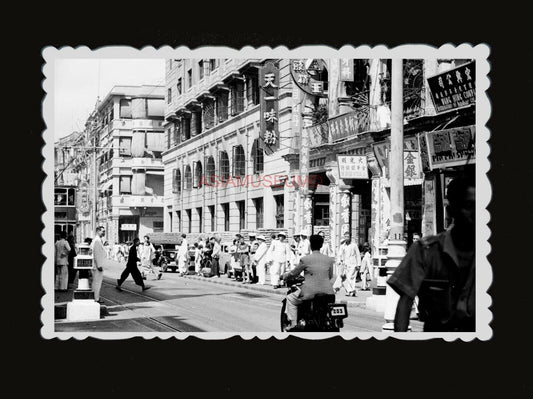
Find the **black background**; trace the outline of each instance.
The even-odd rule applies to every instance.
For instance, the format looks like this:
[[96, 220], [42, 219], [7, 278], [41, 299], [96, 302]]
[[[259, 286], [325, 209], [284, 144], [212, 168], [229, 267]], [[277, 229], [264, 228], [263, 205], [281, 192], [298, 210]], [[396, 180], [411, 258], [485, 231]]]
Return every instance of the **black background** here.
[[[31, 391], [52, 397], [113, 396], [203, 395], [204, 390], [232, 395], [242, 390], [247, 395], [281, 396], [378, 397], [525, 397], [531, 395], [530, 350], [530, 288], [528, 251], [532, 210], [529, 189], [533, 175], [527, 153], [531, 130], [530, 121], [519, 120], [529, 112], [532, 77], [528, 69], [531, 46], [519, 40], [530, 36], [521, 17], [499, 10], [482, 10], [466, 15], [464, 7], [440, 2], [434, 11], [429, 4], [403, 4], [403, 14], [374, 3], [368, 10], [346, 8], [339, 3], [323, 4], [328, 13], [299, 2], [295, 13], [289, 13], [288, 5], [260, 3], [241, 6], [227, 4], [199, 15], [177, 3], [173, 9], [152, 2], [137, 6], [122, 4], [121, 9], [113, 10], [111, 4], [77, 3], [55, 11], [40, 3], [18, 14], [4, 14], [16, 23], [7, 36], [3, 64], [8, 67], [4, 83], [11, 100], [10, 115], [15, 126], [4, 132], [13, 142], [4, 146], [4, 158], [8, 158], [5, 174], [11, 179], [4, 191], [11, 204], [7, 209], [5, 250], [14, 255], [4, 267], [4, 285], [9, 293], [4, 300], [4, 329], [11, 337], [4, 340], [10, 357], [4, 359], [11, 388], [20, 396]], [[493, 284], [491, 288], [494, 335], [490, 341], [454, 342], [435, 340], [421, 342], [331, 339], [318, 342], [291, 338], [281, 341], [242, 340], [237, 337], [224, 341], [140, 339], [115, 340], [44, 340], [40, 335], [41, 298], [43, 292], [39, 277], [44, 257], [40, 254], [43, 204], [40, 200], [43, 177], [41, 149], [44, 123], [41, 117], [43, 46], [88, 46], [93, 49], [107, 45], [195, 47], [207, 45], [241, 46], [282, 45], [292, 48], [308, 44], [324, 44], [336, 48], [346, 44], [386, 44], [389, 48], [403, 43], [458, 44], [463, 42], [486, 43], [491, 47], [490, 96], [493, 110], [489, 126], [491, 133], [491, 179], [493, 194], [491, 212]], [[265, 33], [252, 33], [262, 27]]]

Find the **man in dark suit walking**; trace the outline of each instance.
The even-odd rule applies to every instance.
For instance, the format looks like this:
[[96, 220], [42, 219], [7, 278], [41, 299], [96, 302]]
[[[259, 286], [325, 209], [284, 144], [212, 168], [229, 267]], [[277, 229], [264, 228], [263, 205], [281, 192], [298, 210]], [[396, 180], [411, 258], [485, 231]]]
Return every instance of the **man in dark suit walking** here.
[[138, 256], [138, 247], [140, 242], [139, 238], [135, 238], [132, 245], [129, 250], [128, 260], [126, 266], [125, 270], [122, 272], [121, 276], [117, 281], [117, 290], [122, 291], [121, 287], [122, 283], [126, 280], [130, 273], [136, 284], [140, 286], [142, 289], [144, 291], [152, 287], [149, 286], [145, 286], [143, 280], [142, 276], [137, 266], [137, 264], [140, 260]]
[[296, 277], [303, 272], [305, 280], [301, 288], [292, 293], [287, 296], [287, 315], [291, 323], [291, 327], [295, 326], [297, 321], [298, 307], [303, 301], [312, 299], [318, 294], [334, 294], [333, 288], [334, 274], [334, 266], [335, 262], [334, 258], [323, 255], [320, 250], [323, 244], [323, 237], [319, 235], [311, 235], [310, 240], [311, 254], [301, 258], [299, 264], [290, 272], [283, 274], [282, 279], [285, 280], [289, 277]]

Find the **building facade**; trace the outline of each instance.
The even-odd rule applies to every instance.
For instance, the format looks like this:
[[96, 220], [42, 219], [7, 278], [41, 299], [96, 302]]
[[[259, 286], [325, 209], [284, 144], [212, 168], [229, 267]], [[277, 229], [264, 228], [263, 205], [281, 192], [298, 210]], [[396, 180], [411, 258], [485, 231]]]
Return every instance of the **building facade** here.
[[[283, 231], [293, 234], [295, 227], [294, 213], [295, 205], [294, 187], [290, 182], [290, 163], [286, 156], [298, 149], [293, 147], [293, 137], [298, 135], [298, 126], [293, 125], [293, 94], [295, 90], [289, 70], [289, 60], [197, 59], [166, 60], [166, 95], [165, 128], [167, 136], [167, 149], [162, 156], [165, 169], [165, 231], [187, 233], [194, 237], [207, 233], [219, 233], [226, 242], [238, 232], [260, 231], [266, 234], [271, 231]], [[264, 87], [274, 89], [272, 95], [265, 95]], [[263, 123], [271, 123], [274, 127], [265, 130]]]
[[[344, 232], [350, 232], [360, 244], [367, 242], [371, 244], [374, 255], [379, 256], [389, 239], [390, 209], [389, 155], [390, 149], [391, 96], [390, 89], [391, 61], [386, 59], [365, 59], [349, 60], [331, 59], [323, 61], [328, 69], [327, 121], [302, 129], [302, 153], [309, 157], [305, 167], [311, 179], [321, 183], [307, 193], [309, 200], [300, 213], [312, 211], [312, 215], [304, 221], [307, 231], [316, 231], [327, 223], [334, 250], [338, 249]], [[470, 60], [404, 60], [403, 76], [404, 124], [404, 238], [409, 244], [415, 232], [424, 235], [437, 234], [449, 225], [445, 211], [445, 186], [452, 177], [473, 170], [475, 162], [475, 85], [473, 77], [474, 65], [469, 64]], [[442, 73], [440, 92], [429, 83], [438, 79]], [[467, 96], [451, 107], [447, 98], [457, 97]], [[428, 159], [436, 160], [430, 166]], [[437, 110], [434, 104], [441, 104]]]
[[115, 86], [97, 106], [95, 111], [87, 121], [92, 133], [87, 136], [95, 138], [93, 144], [96, 150], [96, 172], [97, 180], [96, 225], [106, 226], [106, 237], [110, 244], [130, 242], [136, 237], [141, 237], [146, 234], [163, 231], [163, 168], [161, 155], [164, 147], [163, 117], [164, 111], [164, 88], [160, 86]]

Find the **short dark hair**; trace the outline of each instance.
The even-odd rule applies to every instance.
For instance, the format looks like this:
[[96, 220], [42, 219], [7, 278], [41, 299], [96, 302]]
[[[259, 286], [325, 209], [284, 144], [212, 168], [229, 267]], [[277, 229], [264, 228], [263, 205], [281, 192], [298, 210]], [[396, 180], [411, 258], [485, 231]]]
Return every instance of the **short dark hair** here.
[[143, 239], [144, 238], [148, 238], [146, 239], [150, 240], [150, 237], [148, 235], [144, 235]]
[[103, 230], [105, 230], [105, 227], [103, 226], [99, 226], [96, 228], [96, 232]]
[[475, 188], [475, 177], [471, 175], [456, 177], [448, 184], [446, 196], [450, 205], [453, 207], [460, 205], [462, 201], [466, 198], [468, 188], [473, 187]]
[[316, 250], [320, 250], [323, 245], [324, 239], [323, 237], [317, 234], [315, 235], [311, 235], [310, 238], [310, 244], [311, 250], [315, 251]]
[[60, 233], [60, 238], [62, 239], [66, 239], [67, 237], [67, 232], [63, 230]]
[[137, 243], [135, 242], [140, 242], [140, 239], [137, 237], [136, 236], [133, 240], [133, 244]]
[[182, 238], [186, 238], [186, 234], [184, 232], [181, 236]]

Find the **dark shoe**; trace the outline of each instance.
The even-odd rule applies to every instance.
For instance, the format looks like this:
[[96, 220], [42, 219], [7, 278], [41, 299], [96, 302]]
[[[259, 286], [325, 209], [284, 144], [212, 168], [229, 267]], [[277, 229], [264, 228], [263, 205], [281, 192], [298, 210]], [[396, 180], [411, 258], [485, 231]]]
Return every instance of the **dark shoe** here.
[[101, 299], [97, 301], [96, 302], [100, 304], [104, 303], [104, 301], [103, 301]]
[[280, 287], [280, 285], [275, 285], [274, 284], [273, 289], [279, 289]]
[[143, 292], [151, 288], [151, 286], [146, 286], [142, 287], [142, 290]]
[[118, 285], [115, 287], [119, 292], [122, 292], [123, 291], [121, 287]]
[[159, 273], [157, 279], [158, 280], [160, 280], [162, 276], [162, 273]]

